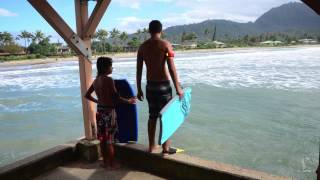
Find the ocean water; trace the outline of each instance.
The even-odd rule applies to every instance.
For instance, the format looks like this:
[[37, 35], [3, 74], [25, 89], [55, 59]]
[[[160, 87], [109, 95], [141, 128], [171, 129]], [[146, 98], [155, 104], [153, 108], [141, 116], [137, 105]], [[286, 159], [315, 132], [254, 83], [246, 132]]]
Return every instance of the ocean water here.
[[[278, 175], [293, 177], [297, 179], [315, 179], [315, 170], [318, 164], [320, 132], [320, 47], [301, 47], [295, 48], [252, 49], [221, 52], [177, 53], [175, 60], [178, 72], [183, 86], [193, 88], [193, 97], [191, 114], [172, 139], [173, 145], [185, 149], [186, 153], [206, 159], [224, 162], [247, 168], [259, 170]], [[53, 146], [83, 136], [83, 122], [80, 96], [78, 66], [77, 61], [10, 67], [0, 67], [0, 166], [4, 165]], [[119, 61], [115, 58], [113, 78], [127, 78], [131, 84], [135, 85], [135, 63], [134, 58], [124, 58]], [[147, 123], [148, 111], [146, 102], [139, 102], [139, 143], [147, 144]]]

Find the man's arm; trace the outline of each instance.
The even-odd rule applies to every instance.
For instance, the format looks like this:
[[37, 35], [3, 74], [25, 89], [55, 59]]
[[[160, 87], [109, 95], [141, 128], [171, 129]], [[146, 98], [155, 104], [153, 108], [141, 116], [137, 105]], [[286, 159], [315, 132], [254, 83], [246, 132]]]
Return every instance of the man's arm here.
[[141, 101], [143, 101], [143, 94], [141, 86], [142, 71], [143, 69], [143, 60], [142, 55], [140, 51], [140, 48], [137, 55], [137, 63], [136, 74], [137, 90], [138, 91], [137, 98]]
[[170, 44], [168, 44], [167, 61], [167, 63], [170, 75], [176, 90], [177, 94], [179, 95], [180, 99], [183, 97], [183, 91], [180, 86], [179, 81], [179, 80], [176, 70], [174, 62], [174, 53], [172, 48]]

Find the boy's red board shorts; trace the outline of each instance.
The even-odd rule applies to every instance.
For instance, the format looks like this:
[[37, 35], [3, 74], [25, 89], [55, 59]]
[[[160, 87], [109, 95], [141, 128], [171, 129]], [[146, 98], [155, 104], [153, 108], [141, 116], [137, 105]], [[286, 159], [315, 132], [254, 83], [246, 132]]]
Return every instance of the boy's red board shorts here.
[[97, 136], [100, 141], [106, 141], [108, 145], [109, 144], [115, 143], [114, 135], [118, 130], [117, 122], [116, 119], [114, 119], [114, 122], [112, 122], [114, 117], [115, 118], [115, 111], [114, 113], [107, 110], [98, 106], [96, 114], [97, 133]]

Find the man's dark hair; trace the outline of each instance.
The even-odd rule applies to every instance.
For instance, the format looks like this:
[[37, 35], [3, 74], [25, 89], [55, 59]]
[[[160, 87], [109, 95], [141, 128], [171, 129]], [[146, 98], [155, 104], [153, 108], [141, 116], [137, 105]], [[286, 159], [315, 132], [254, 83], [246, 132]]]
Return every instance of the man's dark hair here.
[[162, 30], [162, 25], [160, 21], [158, 20], [152, 20], [149, 24], [149, 32], [152, 33], [160, 33]]
[[106, 69], [110, 67], [111, 65], [112, 67], [112, 59], [108, 57], [99, 57], [97, 60], [96, 67], [97, 65], [97, 76], [99, 76], [105, 73]]

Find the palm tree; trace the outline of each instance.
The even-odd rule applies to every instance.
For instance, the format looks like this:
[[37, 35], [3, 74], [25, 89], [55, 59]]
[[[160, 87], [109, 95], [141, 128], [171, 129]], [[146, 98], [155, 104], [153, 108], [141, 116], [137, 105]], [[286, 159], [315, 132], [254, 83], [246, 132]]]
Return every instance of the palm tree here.
[[187, 34], [184, 30], [181, 36], [181, 43], [184, 43], [186, 39]]
[[18, 36], [19, 39], [24, 39], [25, 47], [25, 51], [27, 54], [27, 47], [29, 46], [30, 38], [31, 40], [33, 36], [32, 33], [29, 32], [25, 30], [21, 31], [21, 32]]
[[113, 28], [111, 32], [110, 30], [110, 36], [113, 41], [113, 43], [117, 45], [118, 41], [118, 38], [120, 34], [120, 31], [118, 29], [114, 28]]
[[147, 28], [143, 28], [142, 33], [144, 36], [144, 41], [147, 40], [147, 36], [149, 31], [148, 30]]
[[126, 32], [122, 32], [119, 36], [119, 38], [122, 42], [122, 44], [123, 46], [128, 38], [128, 34]]
[[105, 50], [105, 44], [107, 40], [109, 33], [109, 32], [103, 29], [99, 29], [95, 34], [94, 36], [96, 37], [96, 40], [97, 38], [102, 46], [102, 51], [104, 54]]
[[138, 29], [136, 33], [139, 40], [141, 40], [141, 36], [142, 30]]
[[6, 45], [11, 43], [13, 42], [13, 38], [12, 34], [8, 33], [10, 32], [5, 31], [4, 32], [0, 32], [0, 45], [3, 44], [1, 45]]
[[39, 30], [38, 30], [34, 33], [33, 38], [33, 42], [34, 40], [37, 44], [45, 38], [45, 34]]

